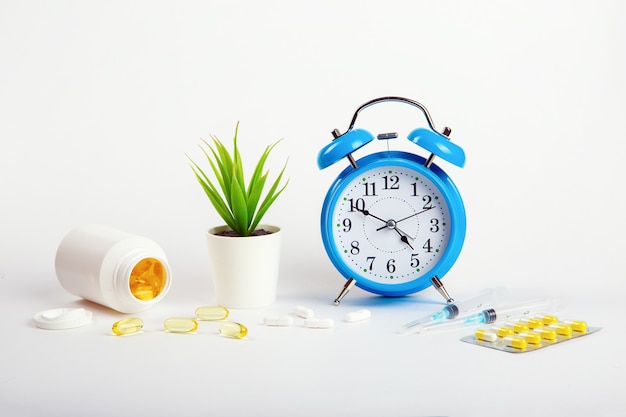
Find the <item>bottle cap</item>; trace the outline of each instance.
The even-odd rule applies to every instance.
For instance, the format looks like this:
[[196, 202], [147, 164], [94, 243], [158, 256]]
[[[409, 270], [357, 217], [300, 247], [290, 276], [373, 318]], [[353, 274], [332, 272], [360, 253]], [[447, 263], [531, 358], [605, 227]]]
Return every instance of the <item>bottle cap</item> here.
[[92, 318], [92, 312], [84, 309], [85, 308], [59, 308], [42, 311], [38, 313], [34, 316], [34, 320], [37, 327], [49, 330], [59, 330], [75, 328], [85, 325], [91, 322]]

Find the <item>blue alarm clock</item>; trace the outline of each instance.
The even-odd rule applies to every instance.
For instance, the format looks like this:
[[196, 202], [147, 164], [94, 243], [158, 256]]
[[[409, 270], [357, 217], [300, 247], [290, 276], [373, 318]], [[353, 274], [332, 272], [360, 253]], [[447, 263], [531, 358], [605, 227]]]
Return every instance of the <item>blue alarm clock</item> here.
[[[353, 285], [375, 294], [386, 296], [402, 296], [420, 291], [432, 285], [451, 303], [450, 298], [440, 280], [451, 268], [460, 254], [466, 234], [466, 214], [459, 191], [447, 174], [432, 161], [437, 157], [459, 167], [465, 166], [465, 154], [463, 149], [449, 140], [450, 128], [445, 128], [442, 133], [438, 133], [426, 108], [416, 101], [400, 97], [382, 97], [367, 102], [357, 109], [347, 131], [341, 134], [336, 128], [333, 132], [334, 139], [320, 151], [317, 160], [319, 168], [323, 169], [342, 160], [347, 160], [349, 164], [332, 183], [324, 201], [321, 214], [321, 233], [325, 249], [333, 265], [347, 280], [341, 292], [334, 302], [337, 306]], [[370, 106], [387, 101], [401, 102], [417, 107], [426, 117], [428, 127], [418, 127], [408, 135], [408, 140], [428, 152], [426, 157], [403, 151], [383, 151], [355, 160], [351, 154], [376, 139], [369, 131], [354, 127], [360, 111]], [[397, 138], [396, 132], [377, 135], [381, 141]]]

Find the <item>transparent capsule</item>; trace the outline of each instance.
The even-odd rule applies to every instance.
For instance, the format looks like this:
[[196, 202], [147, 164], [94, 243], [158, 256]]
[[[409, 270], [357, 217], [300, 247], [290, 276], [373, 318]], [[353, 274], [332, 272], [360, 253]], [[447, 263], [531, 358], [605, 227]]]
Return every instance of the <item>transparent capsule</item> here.
[[503, 340], [506, 346], [514, 348], [520, 350], [525, 350], [527, 347], [527, 341], [520, 337], [516, 337], [508, 336], [503, 338]]
[[248, 333], [248, 329], [243, 325], [239, 323], [227, 321], [220, 324], [219, 329], [219, 333], [223, 336], [231, 338], [240, 339], [245, 337]]
[[477, 331], [476, 329], [475, 335], [476, 339], [487, 342], [494, 342], [498, 339], [498, 335], [494, 332], [489, 330], [482, 329], [478, 329]]
[[174, 333], [194, 333], [198, 328], [198, 323], [195, 319], [187, 318], [169, 318], [164, 321], [164, 327], [166, 331]]
[[138, 318], [126, 318], [115, 322], [112, 326], [112, 332], [116, 335], [125, 335], [137, 333], [141, 331], [143, 327], [144, 323], [142, 319]]
[[542, 339], [552, 341], [556, 340], [557, 335], [555, 330], [547, 328], [535, 328], [537, 329], [533, 329], [533, 333], [540, 335]]
[[225, 307], [221, 306], [200, 306], [195, 311], [195, 315], [198, 320], [205, 321], [216, 321], [223, 320], [227, 318], [229, 314], [229, 310]]
[[515, 333], [513, 329], [509, 327], [504, 327], [494, 326], [490, 329], [494, 332], [500, 337], [511, 336]]
[[138, 299], [140, 300], [147, 301], [152, 299], [155, 298], [155, 292], [151, 286], [141, 286], [135, 287], [132, 291], [133, 295]]

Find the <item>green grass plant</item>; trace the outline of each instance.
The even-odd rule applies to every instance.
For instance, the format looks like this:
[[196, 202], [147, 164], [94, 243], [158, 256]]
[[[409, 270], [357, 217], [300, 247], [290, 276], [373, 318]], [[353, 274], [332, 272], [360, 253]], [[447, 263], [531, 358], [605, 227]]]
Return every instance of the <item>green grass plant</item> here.
[[[235, 233], [243, 237], [252, 235], [270, 207], [287, 186], [289, 179], [280, 184], [287, 165], [287, 160], [282, 169], [265, 194], [263, 192], [268, 182], [269, 169], [264, 171], [267, 160], [272, 151], [281, 140], [267, 146], [257, 162], [254, 170], [247, 184], [244, 177], [243, 163], [238, 145], [238, 131], [239, 123], [237, 123], [233, 140], [233, 148], [231, 153], [227, 148], [216, 136], [211, 135], [212, 142], [202, 139], [200, 147], [210, 168], [202, 169], [200, 165], [188, 157], [191, 163], [191, 167], [198, 181], [218, 214]], [[212, 172], [214, 179], [210, 179], [205, 171]]]

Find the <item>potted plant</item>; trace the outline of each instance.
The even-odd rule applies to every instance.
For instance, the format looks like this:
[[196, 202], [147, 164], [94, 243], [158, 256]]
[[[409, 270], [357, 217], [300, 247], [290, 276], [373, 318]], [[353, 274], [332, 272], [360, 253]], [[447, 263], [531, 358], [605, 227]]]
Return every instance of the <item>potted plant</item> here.
[[[197, 179], [212, 205], [225, 224], [208, 230], [206, 236], [208, 245], [210, 262], [217, 303], [232, 308], [251, 308], [269, 305], [275, 302], [279, 270], [281, 233], [279, 227], [260, 223], [270, 207], [287, 186], [288, 181], [282, 181], [287, 161], [273, 182], [268, 182], [269, 171], [264, 171], [268, 157], [280, 140], [266, 147], [257, 162], [254, 171], [247, 182], [244, 176], [244, 166], [238, 144], [238, 122], [233, 139], [232, 153], [216, 136], [211, 135], [212, 143], [203, 139], [200, 145], [209, 167], [204, 169], [190, 158], [191, 167]], [[208, 174], [212, 174], [212, 180]]]

